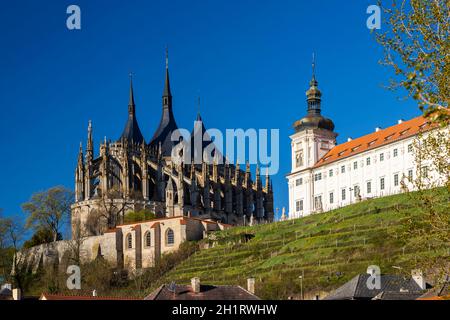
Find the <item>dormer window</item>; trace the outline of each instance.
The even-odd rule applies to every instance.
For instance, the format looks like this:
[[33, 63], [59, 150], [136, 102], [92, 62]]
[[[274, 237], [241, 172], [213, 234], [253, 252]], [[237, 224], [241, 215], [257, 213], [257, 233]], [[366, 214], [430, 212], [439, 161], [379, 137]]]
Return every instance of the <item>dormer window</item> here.
[[400, 136], [403, 135], [408, 132], [410, 128], [408, 128], [404, 130], [399, 133]]

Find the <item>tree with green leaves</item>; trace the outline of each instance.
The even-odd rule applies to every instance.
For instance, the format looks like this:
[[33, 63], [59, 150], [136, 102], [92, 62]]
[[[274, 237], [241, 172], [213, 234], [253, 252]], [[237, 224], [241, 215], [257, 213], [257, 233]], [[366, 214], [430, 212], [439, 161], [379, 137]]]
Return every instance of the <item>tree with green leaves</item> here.
[[52, 235], [52, 241], [56, 241], [63, 225], [69, 220], [70, 214], [70, 207], [73, 202], [73, 193], [72, 191], [61, 186], [53, 187], [46, 191], [34, 193], [29, 202], [23, 204], [22, 208], [28, 215], [26, 223], [26, 228], [33, 228], [37, 231], [43, 228], [51, 231]]
[[450, 266], [448, 262], [449, 255], [448, 250], [442, 250], [450, 245], [450, 137], [448, 129], [450, 116], [449, 108], [450, 96], [450, 0], [435, 0], [431, 1], [417, 0], [392, 0], [380, 2], [385, 19], [380, 32], [376, 32], [376, 40], [384, 47], [384, 57], [380, 64], [393, 68], [394, 76], [390, 81], [389, 89], [403, 88], [417, 102], [418, 106], [430, 123], [429, 130], [419, 134], [414, 144], [416, 172], [414, 179], [404, 177], [402, 183], [404, 191], [418, 191], [409, 193], [411, 200], [419, 210], [419, 214], [409, 214], [406, 218], [405, 228], [399, 236], [406, 246], [416, 252], [427, 252], [424, 259], [418, 259], [416, 267], [428, 270], [442, 279]]
[[384, 47], [384, 57], [381, 63], [392, 68], [396, 75], [391, 79], [390, 88], [395, 89], [402, 87], [407, 91], [409, 96], [415, 99], [418, 103], [425, 116], [429, 117], [433, 122], [438, 122], [445, 126], [449, 124], [450, 115], [449, 111], [450, 93], [450, 87], [449, 83], [450, 75], [450, 0], [435, 0], [431, 1], [417, 0], [390, 0], [378, 2], [383, 10], [384, 21], [380, 32], [376, 32], [376, 39]]

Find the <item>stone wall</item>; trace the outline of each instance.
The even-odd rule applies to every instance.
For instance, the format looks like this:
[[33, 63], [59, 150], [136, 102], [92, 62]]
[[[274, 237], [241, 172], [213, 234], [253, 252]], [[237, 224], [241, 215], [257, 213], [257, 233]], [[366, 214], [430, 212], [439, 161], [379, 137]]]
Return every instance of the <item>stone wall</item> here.
[[101, 256], [114, 268], [124, 268], [131, 271], [138, 269], [153, 267], [161, 255], [177, 250], [183, 242], [203, 239], [208, 233], [230, 227], [226, 225], [196, 218], [184, 217], [174, 217], [158, 219], [143, 222], [121, 225], [98, 236], [91, 236], [77, 240], [65, 240], [47, 244], [43, 244], [20, 252], [17, 256], [20, 265], [33, 272], [37, 271], [39, 266], [44, 267], [52, 266], [59, 267], [62, 271], [66, 270], [67, 266], [75, 263], [74, 257], [78, 251], [81, 263], [90, 262]]

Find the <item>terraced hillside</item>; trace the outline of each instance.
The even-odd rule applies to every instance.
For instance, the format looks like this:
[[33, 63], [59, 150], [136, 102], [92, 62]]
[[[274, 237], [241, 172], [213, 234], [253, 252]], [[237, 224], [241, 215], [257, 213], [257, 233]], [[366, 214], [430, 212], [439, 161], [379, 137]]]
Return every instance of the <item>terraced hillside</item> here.
[[[398, 239], [407, 214], [420, 214], [420, 209], [412, 204], [411, 196], [406, 193], [389, 197], [368, 200], [326, 213], [312, 215], [304, 218], [250, 227], [237, 227], [215, 234], [215, 240], [204, 241], [209, 242], [212, 248], [198, 251], [155, 282], [149, 290], [158, 286], [162, 283], [188, 283], [193, 276], [200, 277], [202, 283], [217, 284], [239, 284], [244, 286], [248, 277], [256, 277], [256, 294], [263, 298], [274, 299], [293, 297], [300, 297], [300, 280], [298, 276], [303, 275], [303, 289], [306, 296], [322, 295], [344, 283], [357, 274], [365, 271], [370, 264], [380, 265], [382, 273], [398, 273], [401, 267], [408, 272], [414, 267], [417, 256], [449, 254], [446, 250], [430, 247], [421, 252]], [[444, 191], [438, 198], [439, 205], [448, 207], [448, 191]]]

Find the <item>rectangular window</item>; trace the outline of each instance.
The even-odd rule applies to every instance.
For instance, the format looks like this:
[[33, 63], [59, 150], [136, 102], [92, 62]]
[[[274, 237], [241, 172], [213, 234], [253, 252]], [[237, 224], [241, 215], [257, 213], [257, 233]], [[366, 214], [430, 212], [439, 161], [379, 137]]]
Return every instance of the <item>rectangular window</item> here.
[[355, 198], [359, 196], [360, 194], [360, 190], [358, 185], [355, 185], [354, 188], [354, 196]]
[[331, 192], [329, 194], [329, 203], [332, 204], [334, 203], [334, 194], [335, 193]]
[[318, 181], [322, 179], [322, 177], [321, 173], [317, 173], [316, 175], [315, 173], [314, 180], [317, 181]]
[[342, 166], [341, 167], [341, 173], [345, 173], [345, 165], [344, 165]]
[[413, 179], [413, 171], [414, 170], [410, 169], [408, 171], [408, 179], [411, 183]]
[[385, 188], [385, 178], [383, 177], [384, 178], [380, 178], [380, 190], [384, 190]]
[[366, 160], [366, 164], [368, 167], [371, 163], [371, 159], [369, 156]]
[[367, 193], [370, 194], [371, 192], [371, 183], [369, 180], [367, 183]]
[[427, 166], [423, 166], [421, 169], [422, 173], [422, 177], [425, 178], [429, 177], [428, 176], [428, 168]]
[[345, 188], [341, 190], [342, 201], [343, 200], [347, 199], [346, 198], [346, 189]]
[[411, 153], [413, 150], [413, 145], [412, 144], [408, 144], [407, 151], [408, 149], [408, 153]]
[[384, 153], [381, 153], [380, 156], [380, 162], [384, 161]]
[[330, 169], [329, 172], [329, 177], [333, 177], [333, 169]]
[[358, 164], [356, 160], [353, 164], [353, 167], [355, 171], [358, 167]]
[[322, 209], [322, 197], [320, 196], [316, 196], [315, 199], [315, 209], [318, 210]]
[[302, 178], [298, 178], [297, 180], [296, 178], [296, 186], [298, 186], [302, 185]]
[[393, 152], [393, 157], [397, 157], [398, 155], [398, 149], [394, 149]]
[[398, 174], [394, 174], [394, 186], [398, 186], [399, 184], [399, 175]]
[[296, 212], [304, 211], [303, 210], [303, 200], [297, 200], [296, 203]]

